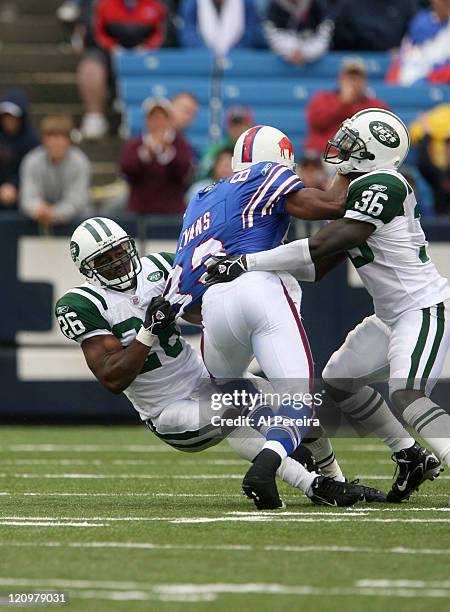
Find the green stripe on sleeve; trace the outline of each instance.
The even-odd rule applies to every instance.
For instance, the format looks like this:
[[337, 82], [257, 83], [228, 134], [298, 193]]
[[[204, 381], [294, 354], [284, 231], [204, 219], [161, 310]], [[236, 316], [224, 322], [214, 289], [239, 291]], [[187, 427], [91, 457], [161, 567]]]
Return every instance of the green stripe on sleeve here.
[[169, 263], [170, 267], [174, 266], [173, 265], [175, 255], [174, 253], [160, 252], [159, 255], [163, 258]]
[[425, 389], [427, 380], [434, 365], [441, 343], [444, 332], [445, 326], [445, 308], [444, 303], [437, 304], [437, 326], [436, 333], [431, 350], [427, 363], [424, 370], [422, 379], [420, 387], [423, 392]]
[[77, 289], [88, 293], [99, 300], [105, 310], [109, 310], [105, 299], [99, 294], [90, 288], [86, 287], [77, 287]]
[[157, 258], [152, 255], [148, 255], [147, 258], [161, 271], [162, 271], [164, 279], [167, 279], [169, 274], [168, 270]]
[[415, 379], [418, 369], [420, 360], [424, 350], [430, 326], [430, 308], [422, 309], [422, 325], [416, 345], [411, 357], [411, 365], [407, 381], [406, 388], [413, 389]]

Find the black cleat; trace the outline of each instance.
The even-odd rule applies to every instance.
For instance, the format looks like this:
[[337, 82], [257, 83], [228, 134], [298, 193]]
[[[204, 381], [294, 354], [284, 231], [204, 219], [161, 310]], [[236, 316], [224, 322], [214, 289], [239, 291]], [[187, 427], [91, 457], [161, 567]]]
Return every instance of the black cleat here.
[[416, 442], [412, 447], [393, 454], [392, 459], [397, 465], [394, 477], [398, 469], [398, 475], [390, 490], [387, 495], [387, 501], [393, 503], [399, 503], [404, 500], [408, 499], [413, 491], [418, 490], [419, 486], [426, 480], [433, 480], [438, 476], [443, 469], [440, 462], [433, 453], [422, 447]]
[[253, 500], [256, 506], [259, 510], [276, 509], [285, 507], [279, 495], [275, 479], [276, 471], [281, 461], [278, 455], [273, 451], [266, 449], [259, 454], [243, 479], [242, 488], [244, 493], [248, 498]]
[[359, 484], [359, 479], [355, 479], [349, 483], [360, 487], [362, 495], [361, 502], [371, 503], [375, 502], [382, 503], [387, 502], [387, 494], [384, 492], [375, 488]]
[[312, 494], [310, 498], [313, 503], [317, 505], [325, 505], [343, 507], [347, 507], [352, 506], [359, 501], [363, 501], [363, 494], [361, 486], [353, 483], [343, 482], [339, 482], [324, 476], [317, 476], [312, 484]]

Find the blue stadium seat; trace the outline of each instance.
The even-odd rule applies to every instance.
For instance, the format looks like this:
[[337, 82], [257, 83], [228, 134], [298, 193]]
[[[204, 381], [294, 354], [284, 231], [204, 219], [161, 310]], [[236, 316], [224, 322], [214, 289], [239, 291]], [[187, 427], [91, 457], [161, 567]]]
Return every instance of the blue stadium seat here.
[[371, 52], [357, 53], [349, 53], [335, 52], [328, 55], [318, 61], [300, 68], [290, 65], [268, 51], [246, 50], [234, 50], [224, 61], [224, 67], [225, 75], [231, 77], [241, 77], [246, 76], [280, 78], [292, 77], [299, 80], [313, 78], [332, 79], [334, 83], [343, 59], [347, 57], [356, 55], [365, 61], [367, 71], [370, 79], [383, 79], [391, 61], [389, 54]]
[[210, 52], [204, 49], [185, 49], [181, 50], [173, 49], [162, 49], [154, 52], [146, 51], [132, 51], [120, 50], [114, 53], [113, 58], [115, 73], [121, 78], [126, 75], [143, 76], [151, 74], [165, 77], [170, 76], [177, 76], [186, 77], [186, 75], [208, 78], [212, 75], [213, 69], [213, 58]]
[[198, 77], [194, 78], [189, 78], [165, 77], [148, 75], [146, 76], [133, 76], [120, 79], [118, 87], [120, 98], [127, 106], [132, 105], [141, 104], [146, 97], [153, 96], [158, 96], [171, 97], [181, 91], [188, 91], [195, 95], [201, 105], [208, 105], [210, 96], [210, 83], [208, 79]]
[[450, 86], [432, 86], [425, 84], [419, 84], [409, 87], [402, 87], [376, 83], [370, 86], [370, 91], [374, 93], [377, 97], [385, 101], [391, 108], [398, 107], [415, 109], [419, 112], [445, 102], [450, 102]]
[[284, 79], [280, 79], [269, 77], [263, 81], [261, 79], [249, 78], [233, 78], [225, 77], [222, 87], [224, 102], [227, 105], [236, 103], [249, 105], [253, 107], [259, 107], [267, 105], [272, 106], [277, 105], [285, 107], [292, 106], [298, 108], [308, 103], [312, 96], [318, 91], [330, 88], [330, 84], [320, 80], [301, 80], [289, 78]]

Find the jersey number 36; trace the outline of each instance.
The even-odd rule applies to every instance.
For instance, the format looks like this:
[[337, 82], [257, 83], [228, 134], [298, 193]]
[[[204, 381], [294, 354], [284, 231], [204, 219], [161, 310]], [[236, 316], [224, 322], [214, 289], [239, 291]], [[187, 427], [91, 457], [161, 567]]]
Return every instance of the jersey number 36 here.
[[385, 202], [388, 200], [388, 195], [379, 191], [366, 190], [362, 194], [361, 201], [356, 201], [354, 205], [355, 210], [366, 213], [375, 217], [379, 217], [383, 210], [383, 203], [379, 202], [381, 200]]

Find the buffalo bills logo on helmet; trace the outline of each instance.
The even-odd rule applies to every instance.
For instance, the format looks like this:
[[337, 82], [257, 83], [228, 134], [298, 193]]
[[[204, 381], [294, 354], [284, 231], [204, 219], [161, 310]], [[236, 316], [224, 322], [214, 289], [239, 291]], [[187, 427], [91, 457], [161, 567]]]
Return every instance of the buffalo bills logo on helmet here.
[[280, 148], [280, 154], [283, 159], [289, 159], [293, 157], [294, 155], [294, 151], [293, 146], [290, 140], [285, 135], [279, 142], [278, 144]]

